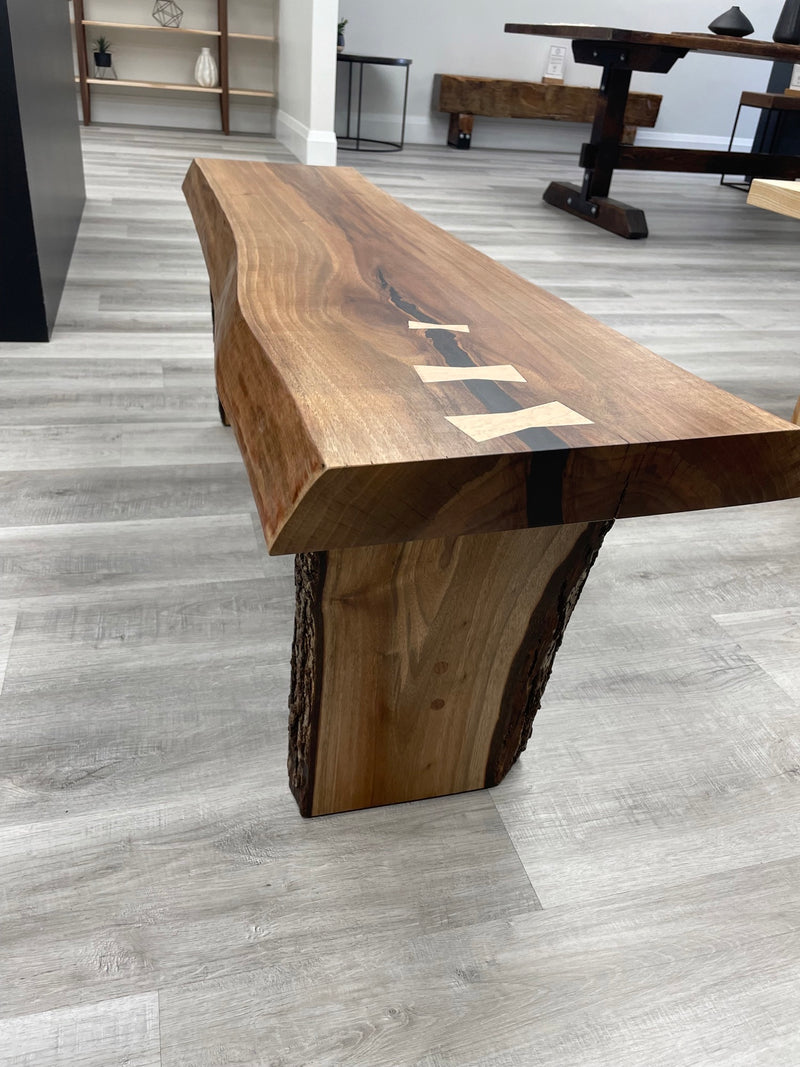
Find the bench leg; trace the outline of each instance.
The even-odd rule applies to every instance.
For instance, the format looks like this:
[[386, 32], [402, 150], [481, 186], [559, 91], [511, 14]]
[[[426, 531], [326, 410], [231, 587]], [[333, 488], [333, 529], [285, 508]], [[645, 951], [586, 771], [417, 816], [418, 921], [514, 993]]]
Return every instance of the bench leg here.
[[562, 182], [551, 182], [543, 195], [543, 200], [547, 203], [627, 239], [642, 239], [648, 237], [648, 230], [645, 215], [642, 210], [619, 201], [603, 197], [594, 197], [589, 200], [585, 199], [582, 189], [576, 185]]
[[297, 596], [290, 704], [289, 776], [302, 815], [311, 816], [432, 797], [491, 786], [500, 782], [524, 749], [568, 619], [611, 522], [579, 524], [303, 554], [296, 557]]
[[626, 50], [615, 44], [609, 44], [603, 48], [591, 48], [592, 58], [574, 52], [577, 62], [603, 63], [604, 67], [590, 142], [582, 147], [581, 164], [584, 168], [584, 177], [581, 189], [566, 183], [552, 182], [543, 197], [546, 203], [628, 239], [645, 239], [648, 233], [645, 215], [640, 209], [609, 198], [610, 187], [619, 156], [620, 145], [626, 137], [624, 119], [632, 71], [629, 67], [618, 65], [625, 60], [619, 53]]
[[637, 131], [637, 127], [632, 125], [625, 125], [623, 131], [621, 143], [627, 145], [633, 145], [635, 142]]
[[471, 138], [473, 127], [474, 115], [466, 113], [451, 113], [450, 117], [447, 142], [448, 145], [459, 149], [469, 149], [471, 144]]

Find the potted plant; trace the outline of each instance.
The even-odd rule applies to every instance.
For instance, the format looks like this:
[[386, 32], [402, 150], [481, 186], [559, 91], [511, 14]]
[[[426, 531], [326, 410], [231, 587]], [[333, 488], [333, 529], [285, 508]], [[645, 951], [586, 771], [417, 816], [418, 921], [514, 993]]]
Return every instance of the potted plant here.
[[348, 23], [348, 19], [340, 19], [338, 23], [337, 36], [337, 51], [342, 52], [345, 47], [344, 29]]
[[94, 51], [94, 62], [98, 77], [104, 77], [106, 69], [112, 68], [112, 56], [110, 51], [111, 43], [108, 39], [103, 36], [99, 36], [93, 43]]

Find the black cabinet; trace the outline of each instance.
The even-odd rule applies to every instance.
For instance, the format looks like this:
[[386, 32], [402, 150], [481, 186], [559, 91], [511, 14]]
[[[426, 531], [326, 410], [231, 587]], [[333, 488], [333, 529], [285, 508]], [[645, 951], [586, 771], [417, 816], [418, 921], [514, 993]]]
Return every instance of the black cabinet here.
[[63, 0], [0, 0], [0, 341], [47, 341], [53, 328], [85, 200], [84, 180], [75, 92], [68, 4]]
[[[753, 152], [770, 152], [775, 154], [800, 155], [800, 112], [782, 114], [780, 123], [777, 128], [771, 127], [768, 115], [762, 115], [757, 128], [753, 143]], [[767, 91], [771, 93], [782, 93], [790, 84], [792, 68], [792, 63], [774, 63], [768, 84]]]

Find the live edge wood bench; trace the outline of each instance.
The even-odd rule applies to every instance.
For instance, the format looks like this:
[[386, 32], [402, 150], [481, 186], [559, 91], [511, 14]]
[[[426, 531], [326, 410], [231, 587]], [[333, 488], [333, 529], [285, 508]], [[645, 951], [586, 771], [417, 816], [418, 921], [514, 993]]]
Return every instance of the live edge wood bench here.
[[524, 748], [567, 621], [604, 538], [615, 518], [736, 505], [800, 495], [800, 429], [686, 373], [458, 241], [373, 186], [354, 170], [220, 160], [195, 160], [183, 185], [208, 265], [215, 315], [216, 381], [221, 404], [238, 441], [271, 553], [295, 553], [297, 599], [290, 702], [289, 782], [304, 816], [330, 813], [493, 786], [501, 781]]
[[[447, 144], [460, 149], [470, 149], [475, 114], [486, 117], [538, 119], [592, 124], [595, 117], [599, 92], [591, 87], [541, 83], [461, 75], [439, 74], [434, 77], [438, 84], [438, 111], [450, 114]], [[628, 97], [624, 118], [623, 143], [633, 144], [637, 127], [655, 127], [662, 97], [658, 94], [631, 92]]]

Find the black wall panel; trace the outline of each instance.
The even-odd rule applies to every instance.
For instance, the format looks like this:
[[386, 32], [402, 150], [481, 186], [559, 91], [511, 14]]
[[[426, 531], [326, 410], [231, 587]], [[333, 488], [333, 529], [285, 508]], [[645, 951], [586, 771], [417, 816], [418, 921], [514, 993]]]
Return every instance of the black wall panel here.
[[0, 0], [0, 340], [48, 340], [55, 320], [85, 200], [83, 171], [75, 94], [68, 3], [64, 0]]
[[[769, 125], [766, 113], [760, 118], [753, 144], [753, 151], [792, 155], [800, 155], [800, 112], [781, 112], [777, 126]], [[773, 93], [782, 93], [790, 84], [792, 68], [791, 63], [774, 63], [766, 91]]]

